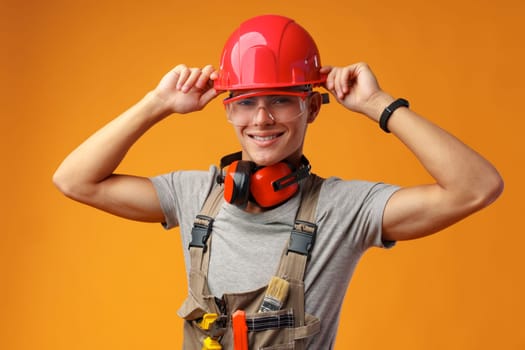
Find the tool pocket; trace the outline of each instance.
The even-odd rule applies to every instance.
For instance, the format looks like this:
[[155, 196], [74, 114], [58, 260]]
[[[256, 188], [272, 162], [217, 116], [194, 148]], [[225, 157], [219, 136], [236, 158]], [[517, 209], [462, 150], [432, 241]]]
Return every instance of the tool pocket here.
[[196, 298], [190, 290], [186, 299], [182, 305], [177, 312], [179, 316], [186, 320], [195, 320], [201, 318], [206, 312], [207, 314], [206, 308], [204, 304], [198, 301], [197, 296]]
[[207, 313], [218, 313], [213, 296], [208, 296], [204, 293], [202, 293], [203, 287], [206, 283], [206, 276], [200, 271], [192, 271], [190, 273], [190, 286], [188, 289], [188, 294], [182, 305], [177, 312], [180, 317], [186, 320], [197, 320]]
[[284, 309], [284, 310], [260, 313], [252, 314], [246, 316], [246, 322], [248, 326], [248, 333], [250, 349], [269, 350], [287, 350], [304, 349], [308, 338], [318, 333], [320, 329], [320, 324], [319, 319], [311, 315], [305, 315], [305, 325], [301, 326], [297, 326], [293, 309]]
[[200, 320], [206, 312], [204, 306], [200, 304], [190, 291], [186, 299], [177, 312], [177, 314], [185, 320], [184, 325], [184, 332], [183, 349], [197, 349], [201, 347], [203, 341], [207, 335], [197, 324], [198, 320]]
[[183, 349], [201, 349], [206, 341], [210, 341], [216, 344], [216, 339], [220, 338], [226, 331], [226, 318], [217, 319], [217, 314], [205, 306], [205, 300], [200, 299], [197, 297], [190, 291], [185, 301], [178, 311], [178, 315], [184, 319], [184, 330]]

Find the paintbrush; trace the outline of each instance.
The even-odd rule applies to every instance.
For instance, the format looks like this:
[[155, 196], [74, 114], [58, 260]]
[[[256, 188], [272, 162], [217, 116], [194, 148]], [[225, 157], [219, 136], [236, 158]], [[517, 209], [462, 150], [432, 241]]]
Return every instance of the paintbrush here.
[[286, 299], [288, 294], [289, 288], [289, 282], [279, 277], [273, 276], [271, 279], [266, 291], [263, 301], [260, 307], [259, 312], [263, 312], [274, 311], [280, 310]]

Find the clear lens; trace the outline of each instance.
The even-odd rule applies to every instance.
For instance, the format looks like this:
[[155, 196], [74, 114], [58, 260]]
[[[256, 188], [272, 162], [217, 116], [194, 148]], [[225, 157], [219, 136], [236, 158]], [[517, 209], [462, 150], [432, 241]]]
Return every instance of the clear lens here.
[[269, 117], [276, 122], [289, 122], [303, 115], [306, 110], [306, 97], [310, 94], [309, 92], [275, 91], [261, 92], [257, 92], [244, 94], [228, 98], [224, 101], [229, 121], [233, 124], [239, 126], [246, 126], [252, 123], [262, 107], [265, 110]]

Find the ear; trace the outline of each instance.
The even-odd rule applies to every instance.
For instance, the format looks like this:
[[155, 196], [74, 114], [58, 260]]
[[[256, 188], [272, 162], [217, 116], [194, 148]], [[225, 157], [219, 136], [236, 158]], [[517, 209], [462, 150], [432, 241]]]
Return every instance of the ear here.
[[319, 113], [322, 103], [322, 97], [319, 92], [313, 92], [311, 96], [309, 97], [308, 112], [308, 118], [307, 123], [312, 123], [316, 118]]

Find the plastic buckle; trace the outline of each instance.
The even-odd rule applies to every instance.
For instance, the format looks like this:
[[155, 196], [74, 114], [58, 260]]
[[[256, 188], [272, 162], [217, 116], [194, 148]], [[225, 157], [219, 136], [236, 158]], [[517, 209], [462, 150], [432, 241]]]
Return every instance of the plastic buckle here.
[[310, 254], [313, 248], [315, 242], [317, 227], [317, 225], [309, 222], [297, 220], [291, 233], [287, 254], [290, 252], [292, 252], [310, 257]]
[[212, 229], [213, 222], [213, 218], [207, 216], [201, 215], [197, 215], [194, 225], [191, 232], [192, 238], [191, 243], [190, 241], [189, 247], [195, 247], [202, 248], [205, 253], [207, 249], [207, 245], [206, 243], [211, 233]]

